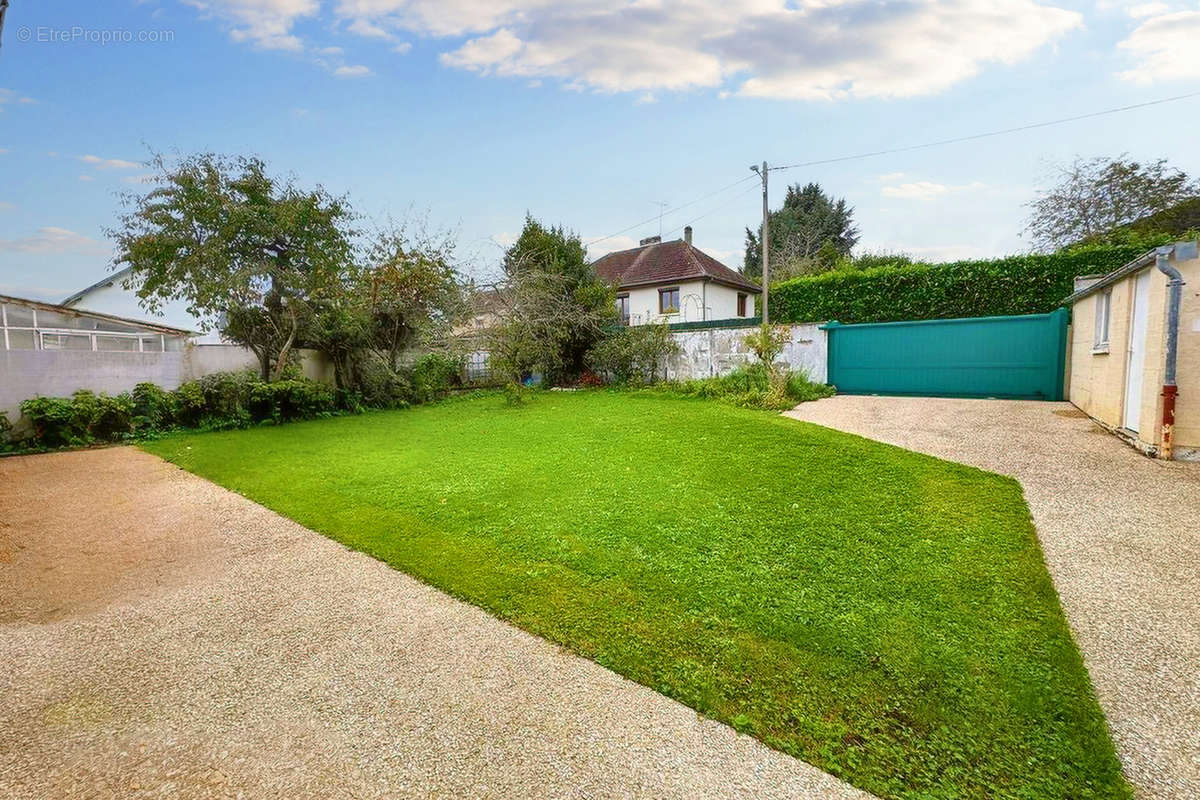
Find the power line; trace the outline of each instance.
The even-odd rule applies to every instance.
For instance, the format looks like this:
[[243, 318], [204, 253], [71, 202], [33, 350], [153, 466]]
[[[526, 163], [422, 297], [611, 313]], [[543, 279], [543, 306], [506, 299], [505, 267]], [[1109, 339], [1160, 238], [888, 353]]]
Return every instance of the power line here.
[[770, 167], [772, 171], [842, 162], [916, 150], [992, 137], [1079, 121], [1193, 98], [1200, 96], [1200, 91], [1181, 95], [1074, 116], [982, 133], [907, 146], [838, 157]]
[[[769, 171], [776, 171], [843, 162], [931, 148], [939, 146], [976, 140], [1054, 126], [1199, 97], [1200, 91], [1073, 116], [981, 133], [906, 146], [837, 157], [769, 167]], [[661, 217], [672, 214], [722, 193], [754, 178], [754, 174], [747, 176], [688, 202], [661, 212], [608, 235], [586, 242], [585, 246], [597, 244], [658, 220], [661, 225]], [[725, 207], [749, 192], [743, 192], [732, 200], [690, 221], [696, 221]]]
[[659, 220], [663, 216], [672, 214], [730, 189], [754, 177], [747, 176], [721, 188], [688, 202], [667, 210], [608, 235], [586, 242], [584, 246], [589, 246], [615, 237], [646, 224]]

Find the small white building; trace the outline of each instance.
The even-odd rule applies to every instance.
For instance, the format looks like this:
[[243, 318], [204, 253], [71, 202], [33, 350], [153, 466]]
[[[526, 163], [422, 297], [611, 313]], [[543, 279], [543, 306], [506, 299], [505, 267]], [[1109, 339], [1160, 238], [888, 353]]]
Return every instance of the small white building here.
[[617, 306], [623, 324], [638, 325], [656, 323], [697, 322], [755, 317], [755, 300], [762, 290], [759, 286], [692, 245], [692, 229], [686, 226], [683, 239], [663, 243], [658, 236], [642, 240], [639, 247], [607, 254], [592, 263], [597, 276], [613, 284], [617, 291]]
[[151, 314], [142, 308], [134, 286], [130, 283], [130, 268], [126, 267], [110, 274], [93, 284], [69, 296], [62, 301], [63, 306], [80, 310], [95, 312], [198, 332], [193, 340], [194, 344], [207, 345], [223, 344], [222, 339], [214, 328], [204, 332], [204, 320], [190, 313], [185, 302], [181, 300], [166, 302], [159, 313]]

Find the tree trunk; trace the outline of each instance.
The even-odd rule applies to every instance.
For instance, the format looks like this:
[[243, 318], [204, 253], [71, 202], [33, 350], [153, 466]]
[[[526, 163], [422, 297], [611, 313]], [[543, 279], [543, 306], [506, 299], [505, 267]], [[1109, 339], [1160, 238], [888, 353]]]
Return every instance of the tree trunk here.
[[279, 381], [287, 364], [287, 358], [289, 354], [296, 337], [298, 327], [295, 312], [289, 307], [289, 312], [291, 320], [291, 327], [288, 336], [281, 349], [278, 355], [274, 369], [270, 379], [272, 382]]

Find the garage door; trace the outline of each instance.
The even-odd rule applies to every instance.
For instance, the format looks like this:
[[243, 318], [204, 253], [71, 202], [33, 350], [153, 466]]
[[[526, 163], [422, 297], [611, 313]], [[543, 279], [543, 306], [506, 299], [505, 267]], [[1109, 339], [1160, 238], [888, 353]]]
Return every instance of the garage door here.
[[1062, 308], [1050, 314], [846, 325], [834, 322], [822, 327], [828, 332], [828, 380], [842, 393], [961, 397], [986, 397], [1055, 400], [1063, 400], [1063, 379], [1066, 355], [1068, 310]]

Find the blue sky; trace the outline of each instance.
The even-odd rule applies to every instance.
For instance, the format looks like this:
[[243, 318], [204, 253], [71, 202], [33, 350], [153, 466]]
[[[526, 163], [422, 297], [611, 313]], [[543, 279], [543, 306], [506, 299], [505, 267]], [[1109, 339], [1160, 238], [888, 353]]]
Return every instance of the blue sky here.
[[[656, 215], [656, 200], [679, 206], [750, 175], [751, 162], [793, 163], [914, 144], [1101, 110], [1196, 91], [1200, 81], [1200, 5], [1195, 2], [920, 0], [869, 3], [862, 0], [642, 0], [631, 2], [516, 0], [12, 0], [0, 48], [0, 293], [56, 300], [104, 276], [112, 253], [103, 230], [116, 222], [122, 192], [140, 192], [149, 150], [258, 154], [276, 171], [347, 194], [369, 221], [427, 214], [432, 225], [456, 229], [473, 271], [486, 277], [528, 211], [545, 221], [565, 223], [591, 241]], [[815, 180], [856, 207], [863, 249], [903, 251], [934, 259], [999, 255], [1027, 248], [1019, 236], [1027, 203], [1055, 164], [1080, 154], [1160, 158], [1200, 175], [1200, 97], [1149, 109], [991, 139], [772, 174], [773, 205], [781, 201], [786, 182]], [[664, 218], [665, 235], [692, 221], [697, 246], [738, 267], [746, 225], [757, 225], [761, 199], [750, 180]], [[659, 232], [655, 220], [590, 247], [593, 256]]]

